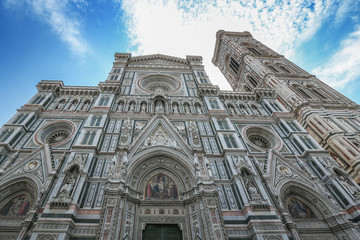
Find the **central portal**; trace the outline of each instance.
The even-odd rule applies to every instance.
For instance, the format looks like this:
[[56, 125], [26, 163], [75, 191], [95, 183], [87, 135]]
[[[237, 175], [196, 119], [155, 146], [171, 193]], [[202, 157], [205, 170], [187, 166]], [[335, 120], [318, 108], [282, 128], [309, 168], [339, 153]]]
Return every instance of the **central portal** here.
[[148, 224], [143, 232], [143, 240], [182, 240], [182, 233], [178, 226], [179, 225], [167, 224], [163, 225], [159, 224]]

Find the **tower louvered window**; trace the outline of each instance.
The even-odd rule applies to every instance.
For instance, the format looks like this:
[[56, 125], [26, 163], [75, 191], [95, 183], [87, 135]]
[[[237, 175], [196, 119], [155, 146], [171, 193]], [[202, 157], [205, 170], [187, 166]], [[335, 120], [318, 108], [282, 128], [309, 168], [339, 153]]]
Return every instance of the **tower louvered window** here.
[[257, 87], [258, 83], [252, 76], [249, 76], [249, 81], [253, 86], [254, 88]]
[[239, 70], [240, 65], [239, 64], [236, 60], [231, 57], [230, 60], [229, 66], [234, 73], [237, 74]]
[[255, 48], [250, 47], [248, 48], [253, 54], [257, 55], [261, 55], [262, 54], [255, 49]]

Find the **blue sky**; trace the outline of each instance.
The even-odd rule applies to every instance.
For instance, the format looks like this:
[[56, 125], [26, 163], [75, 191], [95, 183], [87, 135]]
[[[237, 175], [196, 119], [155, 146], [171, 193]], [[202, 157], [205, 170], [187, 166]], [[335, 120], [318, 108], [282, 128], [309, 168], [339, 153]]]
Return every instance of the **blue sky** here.
[[223, 89], [229, 89], [227, 82], [218, 70], [211, 63], [217, 29], [223, 29], [229, 31], [250, 31], [254, 37], [330, 85], [355, 102], [360, 103], [360, 3], [356, 0], [319, 0], [311, 1], [295, 0], [281, 1], [277, 0], [269, 1], [228, 1], [224, 0], [202, 1], [106, 0], [3, 0], [0, 4], [0, 27], [1, 31], [0, 46], [0, 70], [1, 92], [0, 127], [17, 112], [16, 111], [36, 93], [36, 84], [41, 80], [63, 80], [65, 85], [85, 85], [94, 86], [100, 81], [104, 81], [111, 68], [114, 52], [130, 52], [134, 55], [161, 53], [185, 58], [186, 55], [200, 55], [204, 57], [204, 64], [211, 81]]

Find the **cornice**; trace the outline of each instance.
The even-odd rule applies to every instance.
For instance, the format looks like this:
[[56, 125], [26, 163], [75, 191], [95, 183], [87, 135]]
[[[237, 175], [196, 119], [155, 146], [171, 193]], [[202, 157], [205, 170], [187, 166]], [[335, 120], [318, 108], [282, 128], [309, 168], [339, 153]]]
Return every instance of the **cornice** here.
[[212, 61], [215, 66], [217, 66], [218, 56], [220, 51], [221, 41], [223, 40], [223, 36], [225, 35], [228, 36], [245, 37], [252, 38], [252, 35], [248, 32], [247, 31], [241, 32], [233, 32], [221, 30], [219, 30], [216, 34], [216, 39], [214, 52], [213, 56]]
[[146, 55], [133, 57], [129, 59], [129, 63], [134, 63], [146, 61], [159, 60], [165, 60], [178, 64], [182, 64], [187, 65], [187, 59], [180, 58], [167, 55], [159, 54], [154, 54], [150, 55]]
[[99, 94], [99, 88], [95, 86], [64, 86], [63, 81], [41, 80], [36, 86], [38, 90], [38, 91], [47, 92], [53, 92], [54, 94], [61, 95], [70, 95], [77, 96], [81, 95], [96, 96]]
[[239, 92], [233, 91], [219, 91], [219, 98], [224, 101], [228, 100], [232, 100], [255, 101], [255, 100], [259, 101], [263, 98], [275, 98], [276, 94], [275, 90], [271, 89], [263, 88], [256, 88], [253, 92], [237, 91]]
[[199, 84], [198, 89], [199, 96], [217, 96], [220, 90], [220, 89], [217, 85], [207, 84]]

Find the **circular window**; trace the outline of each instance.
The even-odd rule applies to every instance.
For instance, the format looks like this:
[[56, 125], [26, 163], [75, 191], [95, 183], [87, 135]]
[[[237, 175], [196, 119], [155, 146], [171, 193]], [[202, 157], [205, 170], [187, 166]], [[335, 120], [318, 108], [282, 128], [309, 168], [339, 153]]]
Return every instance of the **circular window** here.
[[172, 92], [177, 91], [180, 87], [180, 81], [176, 79], [169, 76], [163, 75], [151, 75], [143, 78], [139, 80], [138, 84], [140, 88], [147, 92]]
[[49, 135], [46, 141], [49, 144], [54, 144], [62, 141], [66, 139], [70, 136], [70, 132], [66, 130], [59, 130], [61, 131], [57, 131]]
[[265, 138], [261, 136], [257, 135], [252, 135], [248, 137], [250, 141], [251, 142], [256, 145], [262, 148], [269, 149], [271, 146], [270, 142]]
[[75, 131], [75, 124], [71, 122], [67, 121], [55, 121], [45, 125], [45, 126], [39, 129], [35, 136], [35, 141], [39, 144], [45, 144], [45, 143], [49, 144], [53, 146], [58, 145], [60, 145], [66, 142], [71, 138]]
[[248, 126], [243, 128], [242, 130], [242, 134], [244, 137], [248, 145], [257, 150], [262, 151], [269, 149], [273, 149], [278, 151], [282, 149], [282, 142], [278, 136], [272, 131], [271, 130], [261, 126], [256, 126], [252, 125], [254, 126]]

